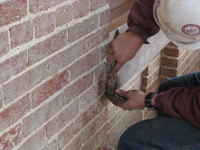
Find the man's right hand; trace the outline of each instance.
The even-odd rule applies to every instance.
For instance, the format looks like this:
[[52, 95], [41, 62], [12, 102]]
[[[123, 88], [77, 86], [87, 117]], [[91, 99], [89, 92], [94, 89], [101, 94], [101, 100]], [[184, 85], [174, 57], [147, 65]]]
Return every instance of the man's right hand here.
[[113, 62], [111, 61], [117, 60], [117, 62], [115, 66], [109, 74], [109, 76], [112, 76], [119, 71], [119, 70], [127, 61], [132, 59], [138, 51], [144, 42], [142, 38], [135, 34], [131, 32], [127, 32], [119, 35], [111, 42], [111, 45], [107, 52], [110, 55], [107, 57], [107, 61], [109, 62]]

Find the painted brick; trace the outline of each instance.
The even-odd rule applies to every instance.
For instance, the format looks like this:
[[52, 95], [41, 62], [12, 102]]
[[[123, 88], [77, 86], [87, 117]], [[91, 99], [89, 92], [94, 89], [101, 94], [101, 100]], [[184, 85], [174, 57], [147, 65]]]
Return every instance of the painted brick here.
[[82, 136], [81, 135], [77, 135], [75, 139], [73, 139], [73, 140], [68, 146], [63, 149], [64, 150], [77, 150], [81, 148], [82, 144]]
[[16, 26], [10, 28], [10, 32], [11, 44], [11, 48], [13, 48], [26, 43], [31, 41], [33, 38], [33, 22], [31, 21], [25, 21], [27, 22], [23, 22], [23, 23]]
[[2, 130], [8, 127], [23, 117], [26, 113], [30, 111], [31, 107], [31, 103], [30, 101], [29, 94], [25, 96], [12, 105], [10, 106], [0, 113], [0, 130]]
[[14, 146], [19, 144], [22, 140], [23, 138], [21, 132], [22, 134], [22, 124], [18, 124], [7, 132], [0, 136], [0, 148], [3, 150], [11, 150]]
[[45, 129], [46, 128], [43, 128], [39, 130], [36, 134], [31, 137], [24, 143], [23, 144], [18, 150], [36, 150], [40, 148], [45, 142], [46, 144]]
[[78, 80], [72, 85], [66, 88], [63, 93], [63, 102], [64, 106], [67, 105], [67, 104], [78, 96], [93, 84], [93, 78], [94, 74], [93, 72], [89, 74]]
[[6, 1], [2, 3], [0, 3], [0, 19], [1, 17], [0, 27], [4, 26], [19, 20], [25, 16], [27, 15], [27, 0], [13, 0], [9, 1]]
[[75, 41], [76, 40], [77, 40], [82, 37], [86, 35], [94, 30], [98, 28], [98, 23], [97, 25], [98, 19], [98, 15], [94, 15], [94, 16], [89, 17], [91, 18], [86, 19], [81, 22], [69, 27], [68, 29], [68, 33], [69, 41], [70, 43]]
[[35, 107], [39, 105], [46, 100], [56, 92], [60, 90], [63, 87], [69, 83], [69, 74], [67, 70], [66, 70], [61, 73], [56, 75], [51, 79], [40, 86], [34, 90], [33, 91], [31, 94], [32, 101], [33, 107]]
[[74, 123], [70, 124], [59, 136], [58, 134], [58, 139], [59, 149], [61, 149], [66, 145], [67, 145], [68, 142], [72, 139], [73, 139], [74, 135]]
[[49, 120], [49, 119], [57, 113], [62, 109], [62, 101], [59, 96], [55, 98], [52, 101], [41, 107], [36, 111], [25, 118], [23, 120], [23, 128], [24, 126], [23, 132], [23, 136], [25, 137], [33, 131]]
[[73, 64], [71, 65], [69, 69], [70, 69], [71, 75], [71, 80], [73, 80], [77, 78], [79, 76], [85, 72], [89, 70], [93, 67], [99, 63], [99, 49], [95, 49], [95, 50], [85, 56], [81, 58]]
[[80, 150], [90, 150], [88, 149], [94, 150], [95, 148], [95, 138], [94, 137], [90, 139]]
[[100, 14], [100, 26], [102, 26], [108, 24], [110, 21], [110, 9], [109, 9], [105, 11]]
[[8, 32], [6, 31], [4, 32], [0, 32], [0, 57], [6, 54], [7, 52], [8, 54], [9, 48], [9, 43], [8, 36]]
[[18, 54], [13, 56], [14, 57], [9, 58], [4, 61], [0, 63], [0, 70], [3, 70], [3, 72], [4, 73], [0, 74], [0, 83], [2, 83], [7, 80], [11, 78], [12, 76], [17, 74], [24, 70], [28, 65], [26, 58], [27, 60], [27, 51], [23, 51]]
[[97, 83], [87, 91], [79, 98], [80, 102], [80, 109], [84, 109], [84, 108], [98, 97], [102, 92], [102, 85], [99, 83]]
[[66, 30], [64, 30], [56, 34], [42, 42], [39, 43], [28, 49], [28, 58], [30, 66], [32, 64], [33, 64], [47, 56], [53, 53], [61, 48], [62, 48], [66, 45], [67, 41], [67, 39], [66, 34], [67, 34]]
[[89, 13], [89, 0], [77, 0], [73, 3], [74, 9], [74, 18], [76, 19], [82, 17], [83, 17]]
[[84, 39], [84, 48], [83, 46], [84, 50], [84, 53], [88, 52], [88, 51], [97, 46], [101, 43], [108, 38], [109, 38], [109, 26], [106, 26], [102, 28], [96, 32], [90, 35]]
[[44, 79], [49, 75], [49, 72], [47, 62], [44, 62], [44, 63], [37, 66], [28, 71], [14, 79], [9, 82], [5, 84], [3, 84], [4, 94], [4, 103], [7, 104], [15, 99], [19, 96], [23, 94], [29, 90], [34, 86], [36, 85]]
[[73, 19], [74, 15], [73, 16], [74, 12], [73, 9], [71, 5], [68, 5], [61, 7], [56, 10], [56, 26], [58, 27], [68, 23]]
[[56, 55], [49, 59], [49, 70], [52, 70], [49, 72], [55, 72], [60, 69], [66, 66], [67, 66], [73, 61], [82, 55], [82, 51], [83, 47], [82, 45], [82, 41], [78, 43], [65, 50], [61, 52], [56, 54]]
[[95, 117], [95, 106], [94, 104], [88, 108], [85, 112], [81, 114], [82, 115], [78, 117], [75, 121], [75, 134], [77, 133], [85, 126]]
[[96, 133], [96, 145], [99, 145], [101, 141], [102, 142], [104, 140], [108, 131], [108, 123], [107, 123], [99, 130], [101, 131], [98, 131], [97, 135]]
[[104, 0], [106, 1], [98, 0], [91, 0], [91, 9], [90, 7], [91, 11], [93, 11], [103, 6], [104, 6], [109, 3], [110, 0]]
[[57, 140], [56, 139], [51, 142], [45, 145], [45, 147], [40, 150], [57, 150]]
[[29, 3], [30, 11], [33, 12], [38, 12], [44, 10], [48, 10], [46, 9], [51, 8], [52, 4], [52, 0], [30, 0]]
[[50, 12], [52, 13], [44, 14], [42, 15], [37, 17], [34, 19], [35, 25], [35, 34], [36, 38], [38, 38], [48, 34], [54, 31], [56, 24], [56, 16], [55, 12]]
[[79, 112], [79, 105], [78, 101], [75, 101], [71, 104], [61, 112], [54, 118], [52, 120], [48, 122], [46, 126], [47, 138], [49, 139], [60, 130], [65, 126], [73, 119], [75, 118], [75, 117]]

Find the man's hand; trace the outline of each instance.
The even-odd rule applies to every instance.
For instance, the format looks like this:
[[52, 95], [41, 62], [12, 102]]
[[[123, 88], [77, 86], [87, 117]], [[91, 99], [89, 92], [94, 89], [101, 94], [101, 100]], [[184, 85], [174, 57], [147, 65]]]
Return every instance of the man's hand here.
[[107, 57], [107, 61], [110, 62], [117, 60], [117, 62], [115, 66], [111, 72], [110, 71], [109, 76], [113, 76], [114, 74], [118, 72], [118, 71], [127, 61], [132, 59], [138, 51], [142, 45], [143, 43], [143, 39], [137, 35], [131, 32], [127, 32], [119, 35], [111, 42], [111, 47], [107, 52], [110, 56]]
[[117, 106], [118, 106], [124, 109], [124, 110], [128, 110], [141, 109], [145, 107], [145, 97], [147, 94], [142, 91], [138, 90], [125, 91], [120, 89], [118, 89], [117, 88], [116, 93], [119, 95], [127, 98], [127, 100], [123, 103], [118, 104]]

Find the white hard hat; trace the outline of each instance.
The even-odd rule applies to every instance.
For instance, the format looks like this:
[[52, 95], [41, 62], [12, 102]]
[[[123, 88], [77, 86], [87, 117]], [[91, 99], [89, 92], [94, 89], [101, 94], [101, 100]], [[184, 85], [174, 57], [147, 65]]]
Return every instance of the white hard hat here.
[[172, 42], [179, 47], [186, 50], [195, 50], [200, 49], [200, 0], [155, 0], [154, 7], [154, 17], [156, 22], [164, 33], [169, 39]]

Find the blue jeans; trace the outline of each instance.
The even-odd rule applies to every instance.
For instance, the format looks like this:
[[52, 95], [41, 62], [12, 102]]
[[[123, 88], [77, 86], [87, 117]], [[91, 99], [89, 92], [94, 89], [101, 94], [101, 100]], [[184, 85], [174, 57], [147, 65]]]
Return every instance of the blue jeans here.
[[[124, 132], [119, 141], [118, 150], [200, 150], [200, 129], [196, 127], [186, 120], [181, 118], [176, 118], [164, 115], [163, 114], [162, 109], [160, 112], [162, 117], [158, 117], [153, 119], [147, 120], [142, 121], [130, 127]], [[200, 72], [197, 72], [189, 74], [183, 76], [177, 77], [164, 81], [160, 86], [158, 92], [163, 92], [168, 90], [173, 87], [196, 86], [200, 86]]]

